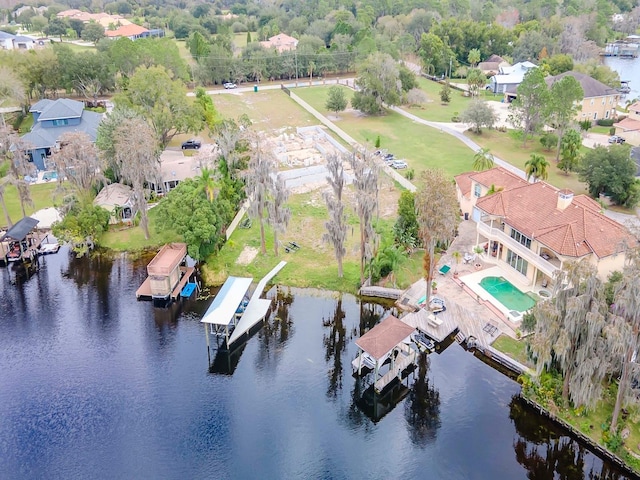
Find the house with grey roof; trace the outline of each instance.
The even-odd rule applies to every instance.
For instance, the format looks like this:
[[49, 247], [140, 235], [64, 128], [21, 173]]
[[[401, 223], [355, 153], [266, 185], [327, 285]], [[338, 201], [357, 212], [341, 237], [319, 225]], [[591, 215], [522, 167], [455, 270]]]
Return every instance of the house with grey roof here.
[[34, 42], [32, 38], [24, 36], [10, 34], [9, 32], [0, 31], [0, 49], [7, 50], [12, 50], [16, 49], [21, 50], [28, 50], [34, 48]]
[[575, 120], [580, 121], [590, 120], [593, 123], [600, 119], [607, 119], [614, 118], [616, 114], [616, 107], [620, 98], [620, 92], [615, 88], [609, 86], [585, 74], [574, 71], [568, 71], [558, 75], [546, 77], [545, 80], [549, 89], [556, 82], [567, 76], [571, 76], [576, 79], [583, 89], [584, 95], [580, 109], [577, 114]]
[[530, 62], [526, 61], [527, 62], [519, 62], [512, 66], [504, 65], [499, 67], [499, 73], [491, 77], [489, 84], [487, 85], [487, 89], [492, 91], [495, 94], [505, 94], [516, 89], [519, 84], [522, 83], [524, 77], [527, 72], [538, 66]]
[[56, 148], [59, 148], [59, 137], [68, 132], [85, 132], [94, 143], [97, 136], [97, 129], [103, 114], [84, 110], [84, 103], [69, 99], [60, 99], [56, 100], [42, 99], [33, 105], [29, 110], [34, 116], [34, 125], [31, 132], [23, 136], [23, 140], [30, 145], [29, 156], [39, 170], [46, 170], [46, 160]]

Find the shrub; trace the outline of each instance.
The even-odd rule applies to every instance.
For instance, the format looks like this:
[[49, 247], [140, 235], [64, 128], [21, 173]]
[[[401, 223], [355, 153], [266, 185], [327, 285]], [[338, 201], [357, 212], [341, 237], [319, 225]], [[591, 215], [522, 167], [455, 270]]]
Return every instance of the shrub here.
[[583, 131], [588, 131], [592, 126], [591, 120], [583, 120], [579, 122], [580, 129]]
[[456, 123], [461, 121], [459, 116], [459, 112], [454, 112], [454, 113], [451, 119], [452, 122], [456, 122]]
[[381, 144], [381, 142], [380, 135], [378, 135], [375, 142], [375, 148], [378, 149], [380, 148]]
[[611, 135], [615, 135], [616, 128], [615, 127], [611, 127], [609, 131], [610, 136]]
[[409, 180], [413, 180], [415, 177], [415, 171], [412, 167], [412, 169], [410, 169], [406, 172], [405, 177]]
[[601, 119], [597, 120], [597, 125], [602, 126], [612, 126], [614, 122], [614, 119], [610, 118], [608, 119]]
[[545, 150], [549, 151], [556, 147], [558, 140], [558, 136], [552, 133], [546, 133], [541, 136], [540, 141], [541, 145], [545, 148]]

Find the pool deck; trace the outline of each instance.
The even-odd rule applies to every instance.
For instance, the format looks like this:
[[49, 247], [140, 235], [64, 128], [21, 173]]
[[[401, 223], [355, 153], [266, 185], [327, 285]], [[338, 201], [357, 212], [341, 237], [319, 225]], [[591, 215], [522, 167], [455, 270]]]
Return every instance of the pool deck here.
[[[523, 286], [521, 281], [514, 279], [506, 272], [488, 261], [481, 255], [478, 260], [481, 266], [481, 270], [476, 270], [475, 262], [457, 264], [451, 254], [455, 251], [464, 252], [472, 252], [476, 237], [475, 223], [470, 220], [460, 222], [457, 236], [447, 252], [440, 258], [436, 270], [445, 264], [452, 266], [451, 271], [445, 275], [436, 274], [434, 279], [437, 283], [437, 296], [445, 299], [447, 310], [437, 316], [445, 321], [439, 329], [430, 331], [433, 337], [441, 338], [446, 328], [447, 313], [459, 316], [462, 320], [455, 320], [460, 326], [464, 323], [467, 327], [459, 326], [464, 336], [473, 336], [484, 344], [491, 345], [502, 333], [516, 339], [520, 322], [509, 319], [506, 307], [498, 308], [494, 303], [499, 303], [479, 286], [479, 281], [486, 276], [503, 276], [524, 293], [532, 289]], [[424, 279], [419, 279], [398, 299], [396, 305], [405, 311], [412, 312], [417, 309], [418, 300], [426, 294], [426, 283]], [[462, 281], [463, 277], [467, 279], [468, 284]], [[452, 274], [457, 271], [458, 279]]]

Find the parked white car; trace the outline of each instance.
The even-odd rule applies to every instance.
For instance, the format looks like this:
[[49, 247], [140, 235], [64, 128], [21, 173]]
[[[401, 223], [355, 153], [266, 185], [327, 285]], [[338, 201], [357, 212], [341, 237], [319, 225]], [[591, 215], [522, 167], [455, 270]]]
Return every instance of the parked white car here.
[[393, 160], [390, 164], [391, 167], [395, 169], [404, 169], [408, 167], [408, 164], [403, 160]]

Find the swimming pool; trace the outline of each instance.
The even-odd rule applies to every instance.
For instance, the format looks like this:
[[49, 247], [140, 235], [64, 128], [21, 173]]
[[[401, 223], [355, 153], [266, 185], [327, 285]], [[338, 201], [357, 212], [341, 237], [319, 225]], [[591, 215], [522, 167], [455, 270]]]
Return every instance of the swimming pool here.
[[480, 282], [480, 286], [484, 289], [497, 300], [510, 310], [514, 310], [519, 312], [523, 312], [528, 310], [534, 306], [536, 302], [534, 299], [520, 291], [503, 277], [490, 277], [483, 278]]

